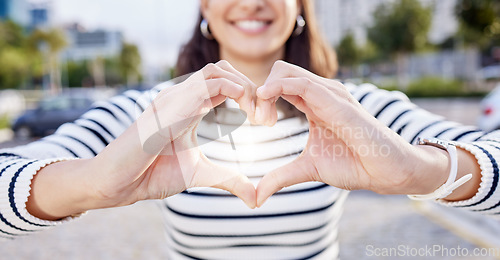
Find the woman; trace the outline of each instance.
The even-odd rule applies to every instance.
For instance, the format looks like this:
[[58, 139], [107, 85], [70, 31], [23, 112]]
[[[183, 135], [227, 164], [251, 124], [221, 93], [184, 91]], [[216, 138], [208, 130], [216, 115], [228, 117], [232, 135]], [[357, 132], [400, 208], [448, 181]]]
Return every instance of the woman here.
[[[400, 94], [378, 90], [370, 85], [344, 86], [328, 78], [334, 75], [335, 68], [332, 56], [315, 31], [311, 0], [201, 0], [200, 28], [179, 55], [178, 70], [181, 74], [195, 72], [179, 84], [161, 85], [144, 94], [131, 91], [100, 104], [73, 123], [62, 126], [55, 134], [27, 146], [3, 151], [0, 161], [3, 205], [0, 209], [0, 229], [3, 236], [13, 236], [50, 227], [91, 209], [129, 205], [139, 200], [171, 198], [162, 200], [171, 259], [332, 259], [338, 256], [337, 225], [348, 189], [370, 189], [381, 193], [402, 194], [429, 194], [446, 182], [444, 192], [433, 194], [429, 198], [441, 198], [443, 203], [492, 214], [496, 213], [498, 171], [495, 158], [499, 158], [495, 133], [486, 134], [474, 128], [461, 126], [419, 109]], [[456, 154], [451, 146], [447, 148], [450, 152], [431, 145], [414, 145], [417, 136], [458, 140]], [[220, 137], [219, 129], [239, 123], [231, 109], [238, 106], [246, 112], [250, 120], [229, 135]], [[450, 184], [470, 173], [473, 177], [449, 194]], [[213, 187], [230, 191], [248, 205], [226, 192], [211, 188], [183, 191], [193, 187]], [[217, 111], [202, 121], [203, 114], [227, 100]], [[453, 162], [459, 161], [458, 170], [454, 171]], [[292, 105], [277, 101], [280, 96]], [[267, 198], [282, 187], [286, 187], [274, 196]]]

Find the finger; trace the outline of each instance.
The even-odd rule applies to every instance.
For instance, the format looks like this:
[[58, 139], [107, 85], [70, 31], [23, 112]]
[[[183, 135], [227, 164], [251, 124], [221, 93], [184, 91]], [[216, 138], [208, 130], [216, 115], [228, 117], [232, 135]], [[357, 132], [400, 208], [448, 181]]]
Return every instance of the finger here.
[[[245, 90], [242, 86], [224, 78], [217, 78], [215, 79], [210, 79], [205, 81], [205, 86], [208, 91], [208, 96], [202, 94], [205, 94], [203, 90], [198, 92], [203, 95], [199, 98], [203, 100], [223, 94], [222, 95], [233, 99], [237, 99], [244, 95]], [[195, 86], [198, 87], [200, 86]]]
[[209, 101], [212, 106], [214, 106], [211, 108], [214, 108], [220, 105], [221, 104], [226, 101], [227, 97], [221, 94], [214, 97], [211, 97]]
[[266, 123], [267, 126], [273, 126], [277, 121], [277, 116], [276, 101], [272, 101], [274, 102], [271, 102], [271, 107], [269, 111], [269, 114], [268, 119]]
[[241, 109], [245, 111], [250, 119], [253, 120], [255, 107], [254, 102], [254, 94], [256, 87], [254, 83], [241, 73], [231, 66], [230, 62], [224, 61], [220, 61], [215, 64], [208, 64], [202, 69], [205, 79], [223, 78], [234, 82], [241, 86], [245, 89], [244, 94], [237, 98], [232, 98], [239, 103]]
[[315, 74], [299, 66], [292, 64], [280, 60], [275, 62], [267, 79], [265, 83], [272, 81], [283, 78], [293, 78], [302, 77], [309, 78], [310, 80], [319, 84], [325, 84], [326, 79]]
[[202, 68], [201, 71], [203, 74], [205, 80], [221, 78], [224, 78], [229, 80], [242, 86], [245, 86], [249, 84], [245, 79], [234, 73], [224, 69], [215, 64], [211, 63]]
[[269, 120], [270, 115], [274, 112], [272, 110], [271, 112], [272, 106], [272, 101], [270, 100], [257, 99], [255, 117], [255, 121], [257, 124], [266, 125], [266, 124]]
[[305, 182], [314, 181], [313, 177], [316, 173], [313, 167], [307, 167], [305, 160], [300, 157], [290, 163], [279, 168], [278, 168], [267, 174], [262, 178], [257, 187], [257, 207], [262, 206], [267, 199], [275, 193], [284, 188], [296, 184]]
[[237, 70], [228, 62], [224, 60], [222, 60], [216, 63], [216, 65], [220, 67], [220, 68], [229, 72], [239, 77], [240, 78], [249, 85], [257, 87], [256, 86], [249, 78]]
[[244, 90], [241, 86], [234, 83], [226, 79], [213, 79], [205, 81], [206, 91], [198, 91], [197, 95], [198, 103], [200, 103], [198, 108], [193, 111], [196, 114], [191, 114], [190, 117], [199, 114], [206, 115], [210, 110], [224, 102], [227, 97], [235, 99], [240, 97], [244, 94]]
[[316, 119], [317, 118], [313, 111], [312, 110], [305, 102], [300, 96], [284, 95], [281, 96], [281, 97], [288, 102], [296, 107], [299, 111], [300, 111], [307, 115], [305, 116], [311, 117]]
[[199, 123], [203, 117], [213, 109], [221, 104], [226, 101], [227, 97], [221, 94], [218, 95], [209, 99], [205, 100], [205, 102], [200, 105], [199, 106], [196, 110], [197, 112], [197, 117], [192, 117], [193, 122]]
[[316, 83], [307, 78], [284, 78], [268, 82], [257, 90], [257, 95], [258, 99], [275, 99], [280, 96], [285, 95], [289, 95], [300, 96], [306, 103], [310, 107], [323, 107], [332, 103], [334, 97], [333, 92], [324, 86]]
[[282, 95], [281, 97], [288, 102], [293, 105], [300, 111], [306, 114], [311, 111], [310, 109], [305, 102], [300, 96], [288, 95]]
[[214, 164], [204, 157], [200, 165], [195, 181], [194, 179], [191, 187], [212, 187], [225, 190], [240, 198], [248, 207], [252, 209], [256, 207], [256, 192], [254, 186], [247, 177], [235, 171], [228, 168], [219, 166]]
[[242, 79], [242, 80], [248, 84], [241, 85], [245, 87], [245, 93], [239, 100], [235, 100], [240, 106], [240, 108], [246, 112], [248, 117], [252, 123], [255, 123], [255, 107], [256, 107], [255, 103], [256, 97], [255, 92], [257, 87], [250, 79], [240, 72], [233, 67], [229, 62], [223, 60], [216, 63], [216, 65], [225, 70], [234, 74]]

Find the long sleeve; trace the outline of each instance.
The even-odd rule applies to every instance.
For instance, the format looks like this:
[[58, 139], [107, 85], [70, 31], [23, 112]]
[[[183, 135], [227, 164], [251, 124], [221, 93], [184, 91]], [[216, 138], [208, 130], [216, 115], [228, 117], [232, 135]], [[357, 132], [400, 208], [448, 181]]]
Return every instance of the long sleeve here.
[[70, 220], [71, 217], [58, 221], [48, 221], [36, 218], [28, 213], [25, 206], [30, 194], [30, 187], [32, 178], [40, 169], [49, 164], [60, 161], [78, 158], [90, 158], [95, 156], [107, 145], [127, 129], [150, 103], [153, 98], [164, 85], [160, 85], [148, 92], [128, 91], [107, 101], [96, 103], [93, 108], [83, 115], [77, 121], [62, 125], [54, 134], [24, 146], [0, 150], [0, 238], [15, 238], [16, 236], [29, 234], [35, 231], [43, 230]]
[[500, 131], [484, 132], [474, 126], [467, 126], [454, 122], [448, 121], [441, 116], [429, 112], [416, 106], [401, 92], [381, 90], [370, 84], [364, 84], [358, 87], [348, 84], [346, 85], [355, 98], [362, 104], [364, 108], [381, 122], [397, 133], [410, 143], [415, 144], [418, 137], [433, 137], [445, 140], [454, 141], [458, 146], [467, 150], [474, 154], [480, 166], [482, 175], [480, 187], [474, 197], [468, 200], [455, 202], [449, 202], [439, 201], [444, 205], [463, 208], [489, 215], [500, 215], [500, 188], [497, 189], [499, 180], [499, 172], [497, 160], [500, 160]]

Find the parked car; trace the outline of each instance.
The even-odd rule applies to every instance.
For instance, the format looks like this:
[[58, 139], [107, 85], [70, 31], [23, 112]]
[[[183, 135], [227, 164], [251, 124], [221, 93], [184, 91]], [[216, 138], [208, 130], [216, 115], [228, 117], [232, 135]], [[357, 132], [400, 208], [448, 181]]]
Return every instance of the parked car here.
[[13, 122], [12, 127], [16, 137], [22, 139], [26, 139], [30, 137], [41, 137], [53, 133], [58, 127], [67, 122], [74, 121], [89, 109], [94, 101], [92, 98], [83, 96], [72, 96], [63, 95], [42, 99], [35, 109], [26, 111]]
[[492, 91], [482, 100], [480, 104], [481, 114], [478, 121], [478, 126], [482, 129], [486, 131], [491, 131], [496, 129], [500, 129], [500, 84]]
[[481, 79], [486, 80], [491, 80], [500, 79], [500, 65], [492, 65], [482, 68], [479, 72], [479, 76], [480, 74]]

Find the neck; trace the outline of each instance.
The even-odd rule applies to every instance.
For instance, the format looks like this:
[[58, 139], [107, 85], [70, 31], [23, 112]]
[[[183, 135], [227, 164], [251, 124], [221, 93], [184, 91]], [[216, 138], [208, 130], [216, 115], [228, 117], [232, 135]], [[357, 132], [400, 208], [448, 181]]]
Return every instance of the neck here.
[[222, 60], [226, 60], [237, 70], [242, 73], [258, 86], [262, 86], [265, 82], [268, 77], [271, 70], [274, 64], [277, 60], [284, 59], [284, 48], [277, 52], [267, 56], [253, 59], [249, 59], [248, 57], [243, 57], [231, 54], [223, 50], [220, 51]]

